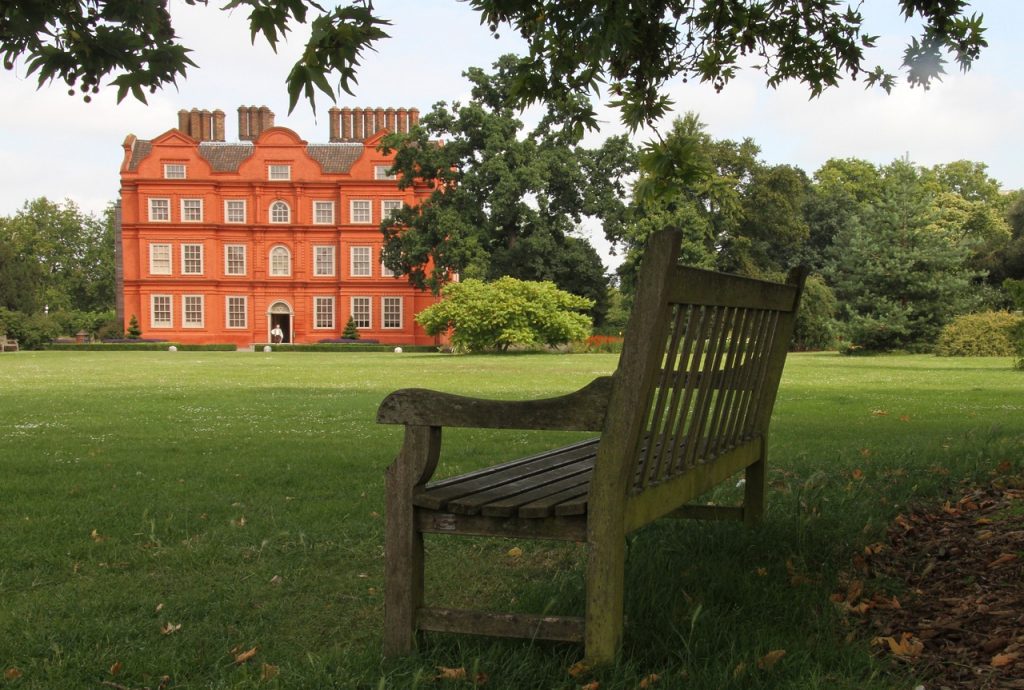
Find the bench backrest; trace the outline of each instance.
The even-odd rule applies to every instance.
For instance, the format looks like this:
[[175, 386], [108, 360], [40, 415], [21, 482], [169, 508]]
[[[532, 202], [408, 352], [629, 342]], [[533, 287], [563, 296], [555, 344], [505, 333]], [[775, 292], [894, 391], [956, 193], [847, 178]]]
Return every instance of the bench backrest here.
[[[793, 329], [803, 281], [803, 271], [793, 271], [788, 285], [676, 266], [680, 237], [675, 231], [653, 234], [643, 259], [633, 312], [630, 318], [610, 400], [591, 492], [591, 509], [604, 502], [623, 503], [656, 487], [663, 487], [698, 465], [712, 463], [719, 455], [765, 437]], [[653, 511], [662, 514], [675, 508], [670, 498]]]

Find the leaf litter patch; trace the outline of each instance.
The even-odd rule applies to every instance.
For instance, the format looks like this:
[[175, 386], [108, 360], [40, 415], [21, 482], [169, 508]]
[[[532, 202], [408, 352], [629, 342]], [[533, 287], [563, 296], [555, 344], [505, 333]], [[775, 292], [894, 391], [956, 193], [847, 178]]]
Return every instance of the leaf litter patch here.
[[[871, 625], [877, 651], [909, 664], [928, 682], [927, 688], [1024, 689], [1024, 476], [1009, 474], [1009, 463], [1003, 463], [988, 487], [961, 485], [959, 501], [948, 501], [940, 507], [898, 516], [889, 528], [887, 543], [870, 546], [854, 559], [854, 573], [846, 579], [851, 584], [847, 591], [832, 596], [852, 616], [860, 617]], [[863, 597], [860, 576], [868, 576], [865, 589], [875, 590], [872, 598]]]

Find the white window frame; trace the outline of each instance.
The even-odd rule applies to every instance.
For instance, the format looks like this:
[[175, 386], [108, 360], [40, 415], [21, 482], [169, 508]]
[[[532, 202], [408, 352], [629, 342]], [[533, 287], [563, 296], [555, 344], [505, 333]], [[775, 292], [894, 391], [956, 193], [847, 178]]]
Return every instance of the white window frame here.
[[[172, 258], [172, 245], [169, 243], [149, 243], [149, 273], [152, 275], [171, 275], [173, 263]], [[166, 252], [166, 256], [157, 258], [156, 254], [158, 248]], [[165, 270], [157, 270], [158, 262], [165, 265]]]
[[[353, 224], [373, 224], [372, 212], [373, 206], [372, 201], [363, 199], [354, 199], [350, 201], [350, 222]], [[357, 203], [360, 207], [357, 213]]]
[[[205, 320], [205, 300], [203, 295], [199, 294], [184, 294], [180, 297], [182, 302], [181, 307], [182, 328], [203, 328]], [[190, 309], [189, 300], [194, 300], [198, 302], [198, 312], [199, 316], [198, 320], [189, 320]]]
[[[333, 330], [336, 326], [335, 298], [332, 296], [317, 296], [313, 298], [314, 324], [314, 330]], [[321, 309], [326, 305], [328, 309]]]
[[[170, 199], [166, 197], [150, 197], [148, 200], [148, 218], [149, 222], [171, 222], [171, 210]], [[163, 207], [158, 211], [157, 206]]]
[[379, 164], [374, 166], [374, 180], [383, 180], [392, 181], [397, 180], [397, 174], [388, 174], [387, 170], [391, 170], [392, 164], [387, 164], [381, 165]]
[[[169, 294], [151, 294], [150, 299], [150, 325], [152, 329], [163, 328], [173, 328], [173, 296]], [[160, 313], [166, 312], [166, 319], [157, 319], [158, 308], [157, 303], [158, 299], [161, 302]]]
[[163, 175], [164, 179], [187, 179], [187, 166], [183, 163], [163, 163]]
[[[292, 273], [292, 265], [291, 252], [288, 247], [279, 244], [272, 247], [268, 255], [268, 274], [272, 277], [289, 277]], [[282, 251], [287, 260], [286, 272], [282, 272], [280, 268], [275, 266], [275, 254], [280, 255]]]
[[389, 268], [384, 264], [383, 260], [381, 260], [380, 265], [380, 273], [381, 277], [398, 278], [399, 274]]
[[[204, 245], [200, 243], [182, 243], [180, 246], [180, 270], [182, 275], [203, 275], [204, 271]], [[198, 270], [189, 270], [189, 262], [198, 260]], [[198, 256], [188, 256], [189, 251], [198, 249]]]
[[268, 180], [275, 181], [287, 181], [291, 180], [291, 164], [268, 164]]
[[204, 206], [202, 198], [182, 198], [180, 201], [180, 217], [182, 223], [199, 223], [203, 222], [204, 214]]
[[[400, 296], [385, 296], [381, 298], [381, 324], [383, 329], [402, 329], [404, 320], [403, 316], [404, 310], [403, 298]], [[397, 314], [392, 313], [392, 317], [397, 316], [397, 326], [392, 319], [389, 326], [389, 302], [392, 306], [391, 311], [394, 312], [393, 306], [397, 304]]]
[[[372, 247], [368, 246], [352, 246], [350, 249], [350, 277], [372, 277]], [[365, 259], [361, 256], [357, 259], [357, 253], [362, 254], [365, 252]], [[361, 269], [357, 273], [357, 264]], [[361, 268], [365, 264], [365, 269]]]
[[335, 205], [334, 201], [322, 200], [313, 200], [313, 223], [321, 225], [333, 225], [335, 222]]
[[[352, 296], [350, 299], [350, 314], [357, 329], [364, 330], [372, 328], [372, 301], [371, 297], [365, 296]], [[361, 315], [365, 310], [365, 322], [360, 319]], [[357, 312], [357, 302], [361, 306]]]
[[[313, 245], [313, 275], [322, 277], [325, 276], [334, 276], [336, 273], [336, 253], [334, 245]], [[329, 268], [326, 264], [329, 256]]]
[[[236, 224], [245, 224], [247, 215], [247, 201], [244, 199], [228, 199], [224, 201], [224, 215], [225, 223]], [[233, 217], [233, 211], [238, 212], [238, 208], [232, 209], [232, 205], [240, 205], [241, 217]]]
[[[248, 328], [248, 296], [229, 295], [225, 297], [225, 327], [228, 329], [244, 329]], [[240, 300], [242, 309], [240, 322], [237, 320], [238, 314], [232, 312], [232, 304]], [[233, 316], [236, 318], [236, 323], [232, 323]]]
[[[247, 273], [247, 245], [243, 244], [226, 244], [224, 255], [224, 274], [227, 276], [245, 276]], [[241, 272], [233, 272], [231, 263], [232, 259], [231, 254], [232, 250], [241, 250]]]
[[394, 214], [401, 210], [404, 206], [404, 201], [400, 199], [385, 199], [380, 202], [381, 213], [380, 217], [382, 222], [389, 221]]
[[[269, 211], [269, 222], [273, 224], [287, 224], [291, 222], [290, 205], [286, 202], [282, 200], [275, 200], [270, 204]], [[284, 210], [283, 221], [281, 218], [279, 212], [282, 207]]]

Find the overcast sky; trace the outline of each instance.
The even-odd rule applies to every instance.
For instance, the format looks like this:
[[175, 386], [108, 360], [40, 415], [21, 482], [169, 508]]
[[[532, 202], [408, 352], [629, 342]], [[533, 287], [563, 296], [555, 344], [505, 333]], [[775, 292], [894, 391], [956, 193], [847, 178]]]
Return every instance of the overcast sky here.
[[[1019, 0], [976, 0], [970, 8], [985, 15], [989, 45], [972, 71], [963, 76], [955, 70], [929, 91], [900, 86], [890, 95], [848, 81], [813, 101], [798, 83], [769, 90], [757, 72], [744, 72], [718, 95], [709, 85], [674, 83], [671, 90], [679, 112], [696, 111], [715, 138], [754, 138], [765, 162], [795, 164], [811, 174], [830, 157], [858, 157], [882, 164], [904, 156], [924, 166], [964, 159], [984, 162], [1006, 190], [1024, 187], [1024, 81], [1019, 34], [1024, 22], [1024, 3]], [[259, 37], [253, 47], [243, 13], [228, 14], [209, 7], [189, 7], [179, 0], [169, 0], [176, 29], [198, 65], [178, 86], [150, 96], [148, 106], [129, 99], [116, 105], [115, 88], [102, 92], [89, 104], [67, 94], [67, 86], [57, 82], [38, 90], [21, 63], [12, 71], [0, 70], [0, 215], [11, 215], [31, 198], [71, 199], [86, 211], [97, 212], [117, 197], [123, 140], [130, 133], [148, 140], [176, 126], [178, 109], [223, 109], [227, 115], [227, 140], [237, 140], [237, 108], [241, 105], [267, 105], [276, 113], [276, 124], [290, 127], [310, 143], [328, 140], [327, 108], [333, 104], [321, 99], [316, 118], [304, 102], [289, 116], [284, 79], [303, 43], [299, 31], [275, 55]], [[377, 0], [374, 8], [392, 21], [389, 38], [365, 56], [354, 98], [344, 95], [338, 106], [416, 107], [425, 112], [437, 101], [466, 100], [469, 87], [460, 74], [470, 66], [488, 67], [500, 55], [521, 47], [510, 31], [496, 41], [468, 6], [454, 0]], [[867, 0], [863, 7], [868, 32], [882, 36], [867, 62], [896, 69], [913, 26], [903, 23], [896, 0]], [[605, 122], [593, 139], [623, 132], [614, 111], [600, 110]], [[651, 136], [640, 132], [638, 142]]]

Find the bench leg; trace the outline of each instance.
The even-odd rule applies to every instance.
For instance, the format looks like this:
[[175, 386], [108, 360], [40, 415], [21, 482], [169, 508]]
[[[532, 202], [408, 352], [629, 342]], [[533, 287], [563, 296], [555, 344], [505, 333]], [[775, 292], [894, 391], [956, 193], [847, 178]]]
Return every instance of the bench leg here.
[[594, 666], [607, 664], [613, 661], [620, 645], [623, 631], [625, 548], [625, 535], [616, 535], [612, 538], [589, 542], [586, 587], [585, 651], [587, 663]]
[[387, 477], [385, 556], [385, 611], [384, 656], [396, 656], [408, 654], [414, 651], [416, 646], [416, 613], [423, 603], [424, 569], [424, 548], [423, 535], [414, 528], [412, 499], [394, 485], [393, 474], [390, 470]]
[[760, 522], [763, 516], [766, 499], [766, 474], [767, 462], [765, 456], [762, 452], [760, 459], [755, 463], [747, 467], [745, 471], [745, 483], [743, 517], [745, 524], [749, 527], [754, 526]]

